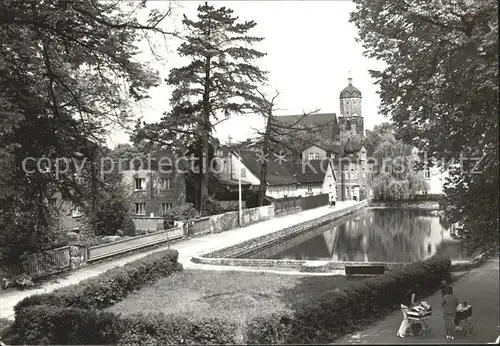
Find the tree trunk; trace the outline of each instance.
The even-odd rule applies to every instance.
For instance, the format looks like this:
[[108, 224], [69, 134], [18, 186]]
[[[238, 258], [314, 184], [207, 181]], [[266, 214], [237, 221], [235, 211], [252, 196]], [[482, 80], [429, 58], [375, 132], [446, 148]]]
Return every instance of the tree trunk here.
[[208, 198], [208, 160], [210, 129], [211, 131], [210, 124], [210, 70], [211, 58], [207, 56], [205, 63], [205, 70], [203, 102], [203, 114], [201, 134], [202, 140], [201, 154], [202, 153], [200, 172], [201, 176], [200, 183], [200, 202], [199, 211], [202, 211]]
[[266, 179], [267, 173], [267, 157], [269, 153], [270, 128], [272, 119], [272, 107], [269, 108], [268, 115], [268, 119], [263, 143], [262, 154], [259, 188], [258, 197], [258, 205], [259, 207], [264, 205], [264, 200], [267, 189], [267, 183]]
[[201, 176], [200, 187], [199, 211], [201, 211], [205, 205], [208, 197], [208, 188], [209, 176], [207, 160], [208, 160], [208, 149], [209, 141], [208, 134], [204, 129], [203, 133], [202, 144], [203, 142], [202, 150], [202, 154], [200, 172]]
[[92, 200], [92, 212], [94, 215], [97, 211], [98, 207], [97, 193], [98, 195], [97, 188], [97, 175], [95, 162], [96, 158], [96, 153], [95, 149], [92, 149], [91, 170], [91, 180]]

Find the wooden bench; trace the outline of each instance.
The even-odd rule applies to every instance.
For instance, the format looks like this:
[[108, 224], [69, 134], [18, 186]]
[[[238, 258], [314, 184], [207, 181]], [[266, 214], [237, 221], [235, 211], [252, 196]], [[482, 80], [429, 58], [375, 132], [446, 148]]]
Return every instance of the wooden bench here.
[[348, 275], [375, 275], [384, 274], [385, 272], [385, 266], [383, 265], [345, 265], [345, 274]]

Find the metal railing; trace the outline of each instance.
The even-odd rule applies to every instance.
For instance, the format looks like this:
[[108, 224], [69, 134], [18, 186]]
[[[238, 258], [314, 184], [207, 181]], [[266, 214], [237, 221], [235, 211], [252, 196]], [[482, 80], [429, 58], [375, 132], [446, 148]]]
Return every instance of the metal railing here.
[[123, 253], [166, 242], [177, 239], [182, 238], [183, 234], [183, 228], [175, 228], [167, 230], [160, 231], [132, 238], [114, 242], [112, 243], [99, 245], [88, 248], [87, 262], [91, 262]]
[[50, 250], [44, 252], [44, 258], [38, 260], [34, 260], [29, 263], [27, 267], [27, 274], [33, 277], [40, 277], [48, 275], [53, 274], [59, 273], [71, 267], [70, 246], [67, 246]]

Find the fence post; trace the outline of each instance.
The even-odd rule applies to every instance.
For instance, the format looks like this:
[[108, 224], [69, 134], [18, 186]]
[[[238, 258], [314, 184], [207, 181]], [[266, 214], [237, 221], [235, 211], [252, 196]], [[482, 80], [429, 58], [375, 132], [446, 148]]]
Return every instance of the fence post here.
[[168, 236], [169, 231], [167, 229], [165, 233], [166, 234], [167, 242], [167, 247], [169, 251], [170, 249], [169, 234]]

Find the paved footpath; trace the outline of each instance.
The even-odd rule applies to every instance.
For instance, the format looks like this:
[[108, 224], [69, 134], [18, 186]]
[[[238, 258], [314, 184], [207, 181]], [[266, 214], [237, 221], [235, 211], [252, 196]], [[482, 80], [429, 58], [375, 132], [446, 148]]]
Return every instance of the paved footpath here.
[[[256, 268], [246, 268], [204, 265], [191, 262], [191, 258], [196, 255], [236, 244], [254, 238], [281, 230], [303, 222], [313, 220], [335, 211], [346, 208], [360, 202], [348, 201], [344, 202], [338, 202], [335, 208], [325, 206], [284, 216], [274, 218], [247, 226], [216, 234], [211, 234], [175, 243], [170, 247], [179, 251], [179, 261], [187, 269], [239, 270], [254, 271], [261, 271]], [[49, 292], [62, 287], [77, 283], [85, 279], [96, 276], [110, 269], [138, 259], [157, 251], [164, 250], [168, 247], [164, 246], [151, 250], [130, 255], [68, 273], [56, 282], [46, 282], [39, 288], [22, 291], [11, 289], [0, 292], [0, 318], [14, 319], [13, 307], [21, 300], [34, 294]]]
[[419, 337], [411, 336], [401, 339], [396, 334], [401, 322], [402, 315], [400, 311], [395, 312], [361, 331], [336, 340], [334, 344], [414, 344], [418, 343], [445, 344], [484, 344], [495, 341], [499, 333], [499, 318], [500, 314], [499, 303], [499, 257], [490, 259], [481, 266], [468, 272], [453, 283], [454, 290], [461, 303], [465, 299], [473, 308], [473, 313], [471, 321], [474, 326], [474, 333], [469, 336], [456, 336], [454, 340], [447, 340], [445, 336], [444, 321], [440, 303], [441, 295], [439, 291], [433, 295], [424, 299], [433, 307], [433, 314], [427, 322], [432, 329], [432, 334], [427, 337]]

